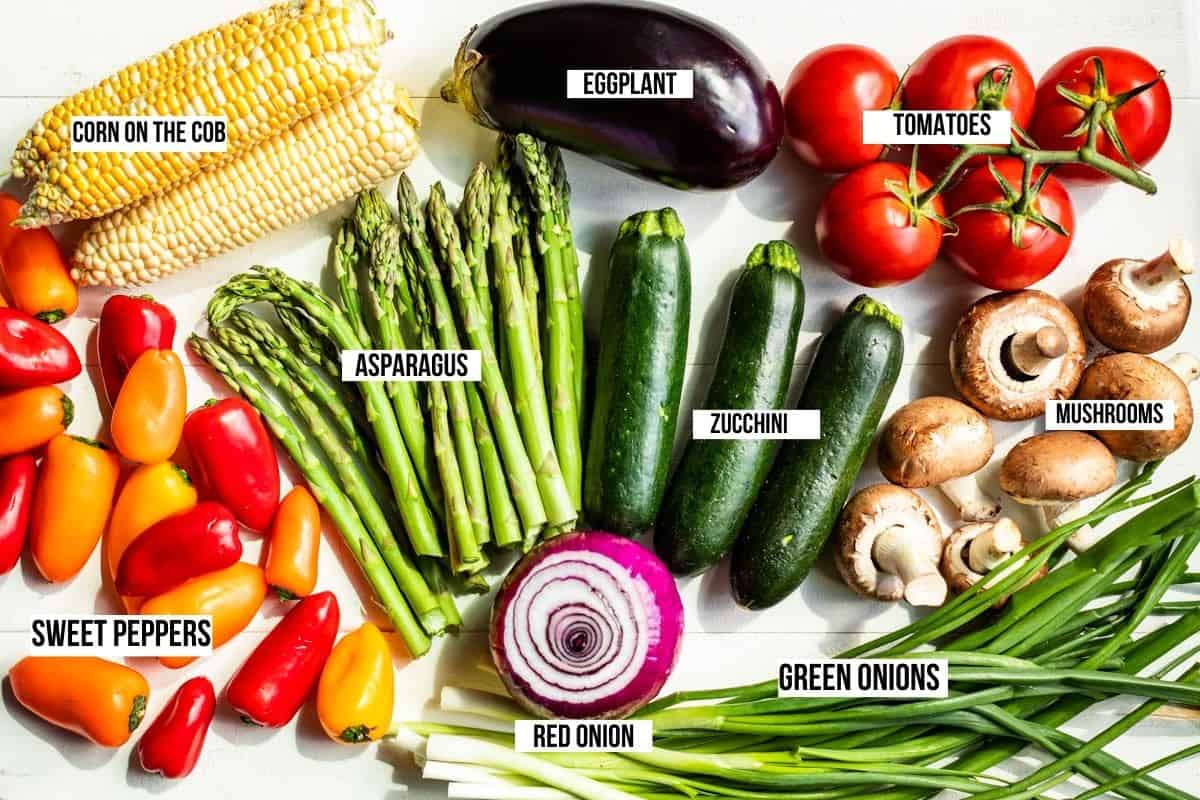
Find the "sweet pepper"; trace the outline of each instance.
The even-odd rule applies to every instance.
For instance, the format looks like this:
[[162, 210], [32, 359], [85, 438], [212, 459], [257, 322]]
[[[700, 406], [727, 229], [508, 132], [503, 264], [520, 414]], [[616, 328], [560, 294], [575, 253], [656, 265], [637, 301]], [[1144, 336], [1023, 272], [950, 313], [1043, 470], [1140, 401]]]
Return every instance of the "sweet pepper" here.
[[145, 771], [160, 774], [169, 779], [183, 778], [192, 772], [200, 756], [215, 710], [215, 692], [211, 680], [199, 675], [182, 684], [170, 702], [145, 732], [137, 746], [139, 762]]
[[26, 452], [42, 446], [55, 437], [63, 433], [74, 419], [74, 405], [70, 398], [55, 386], [41, 386], [0, 394], [0, 457]]
[[116, 589], [122, 596], [149, 596], [163, 593], [194, 577], [226, 568], [237, 562], [242, 554], [242, 544], [238, 534], [238, 524], [230, 511], [220, 503], [205, 501], [187, 510], [160, 520], [132, 541], [121, 558], [115, 578]]
[[75, 349], [63, 334], [50, 325], [28, 314], [12, 308], [0, 308], [0, 389], [17, 389], [61, 383], [72, 379], [81, 373], [81, 364]]
[[264, 567], [268, 584], [274, 588], [282, 599], [288, 600], [310, 595], [316, 586], [321, 525], [320, 509], [311, 493], [302, 486], [296, 486], [288, 493], [278, 507], [271, 525], [267, 559]]
[[339, 623], [339, 608], [335, 595], [326, 591], [305, 598], [292, 608], [261, 642], [234, 676], [228, 686], [226, 694], [230, 703], [246, 722], [267, 727], [281, 727], [292, 719], [315, 688], [335, 640]]
[[280, 486], [278, 463], [273, 445], [260, 416], [251, 405], [239, 397], [211, 401], [190, 413], [184, 425], [184, 440], [195, 466], [196, 476], [202, 495], [219, 500], [229, 507], [242, 524], [254, 531], [267, 531], [279, 502]]
[[30, 454], [20, 454], [0, 462], [0, 575], [12, 570], [19, 561], [28, 533], [37, 469], [35, 460]]
[[0, 237], [0, 263], [13, 306], [46, 322], [54, 323], [74, 313], [78, 306], [78, 289], [71, 277], [69, 267], [55, 238], [47, 228], [22, 229], [11, 227], [13, 205], [19, 203], [9, 195], [0, 195], [0, 228], [6, 229], [4, 235]]
[[110, 407], [115, 405], [121, 385], [134, 363], [141, 354], [150, 349], [172, 350], [177, 320], [167, 307], [147, 296], [113, 295], [104, 303], [98, 323], [96, 343], [100, 369], [105, 393]]
[[85, 737], [103, 747], [121, 747], [141, 723], [149, 696], [149, 685], [140, 673], [124, 665], [93, 657], [48, 657], [30, 656], [19, 661], [9, 673], [10, 684], [14, 695], [21, 705], [48, 722]]
[[114, 406], [110, 424], [112, 439], [118, 450], [127, 459], [140, 463], [154, 463], [169, 459], [178, 447], [186, 414], [187, 394], [185, 373], [179, 357], [171, 350], [148, 350], [135, 361], [124, 381]]
[[388, 730], [392, 718], [394, 698], [394, 674], [388, 641], [374, 624], [366, 623], [359, 628], [343, 637], [335, 646], [322, 672], [318, 686], [317, 705], [318, 716], [325, 733], [336, 742], [355, 743], [380, 739]]

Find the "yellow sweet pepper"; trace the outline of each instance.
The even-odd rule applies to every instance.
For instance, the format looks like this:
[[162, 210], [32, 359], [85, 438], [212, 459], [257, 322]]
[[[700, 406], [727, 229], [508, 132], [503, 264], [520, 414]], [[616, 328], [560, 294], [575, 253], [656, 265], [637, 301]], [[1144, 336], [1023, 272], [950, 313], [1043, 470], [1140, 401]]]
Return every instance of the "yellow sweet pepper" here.
[[389, 645], [380, 630], [370, 622], [343, 637], [334, 647], [320, 677], [317, 696], [317, 711], [322, 726], [329, 738], [346, 743], [357, 743], [380, 739], [388, 731], [392, 717], [394, 698], [394, 675]]

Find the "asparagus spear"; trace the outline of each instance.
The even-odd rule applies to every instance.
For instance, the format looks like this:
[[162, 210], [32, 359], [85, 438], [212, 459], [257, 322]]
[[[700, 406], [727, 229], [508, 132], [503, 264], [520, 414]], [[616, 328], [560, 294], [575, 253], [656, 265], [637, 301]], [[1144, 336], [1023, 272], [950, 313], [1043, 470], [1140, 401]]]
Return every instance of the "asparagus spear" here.
[[513, 136], [503, 135], [498, 138], [497, 165], [509, 178], [512, 189], [509, 206], [514, 232], [514, 251], [518, 260], [520, 280], [525, 299], [531, 340], [534, 346], [534, 357], [538, 373], [543, 375], [542, 345], [540, 331], [540, 308], [539, 304], [540, 282], [534, 257], [530, 225], [530, 216], [523, 177], [516, 165], [516, 144]]
[[[427, 209], [428, 218], [441, 261], [449, 271], [451, 288], [457, 301], [465, 334], [473, 346], [481, 352], [483, 390], [489, 405], [493, 422], [515, 425], [515, 416], [512, 404], [499, 369], [492, 344], [483, 333], [479, 308], [465, 265], [457, 230], [440, 184], [436, 183], [432, 187]], [[525, 441], [527, 458], [535, 460], [536, 480], [550, 525], [557, 527], [573, 524], [577, 516], [576, 506], [565, 482], [552, 446], [546, 452], [538, 441]]]
[[[452, 568], [454, 572], [475, 572], [487, 565], [479, 546], [463, 464], [469, 459], [475, 458], [475, 469], [479, 470], [477, 455], [474, 450], [474, 438], [467, 419], [466, 429], [457, 420], [452, 427], [452, 416], [447, 399], [446, 386], [436, 380], [426, 384], [435, 460], [443, 487]], [[424, 349], [434, 349], [432, 327], [423, 299], [422, 287], [415, 285], [409, 291], [414, 301], [413, 310], [419, 338], [413, 345]], [[386, 258], [377, 260], [385, 293], [389, 296], [395, 291], [390, 288], [397, 282], [396, 260], [401, 259], [398, 248], [394, 259]], [[455, 441], [464, 437], [471, 448], [461, 463]], [[459, 390], [458, 401], [465, 411], [465, 395]], [[486, 521], [485, 501], [481, 498], [479, 507]]]
[[520, 284], [517, 264], [513, 249], [512, 225], [509, 211], [510, 181], [503, 171], [498, 168], [490, 170], [490, 186], [492, 193], [491, 247], [490, 252], [493, 276], [497, 286], [504, 341], [507, 347], [516, 409], [527, 451], [532, 454], [533, 461], [546, 469], [557, 470], [558, 466], [548, 407], [541, 374], [537, 371], [528, 329], [528, 313]]
[[[237, 307], [252, 302], [269, 302], [276, 306], [295, 306], [304, 311], [320, 334], [331, 339], [342, 349], [361, 349], [362, 345], [352, 326], [338, 307], [317, 286], [294, 279], [277, 269], [258, 266], [252, 272], [236, 276], [216, 291], [207, 309], [209, 324], [218, 325]], [[436, 526], [421, 490], [385, 390], [378, 382], [359, 382], [368, 416], [398, 508], [414, 550], [418, 555], [444, 556]]]
[[546, 382], [550, 405], [553, 434], [563, 478], [567, 485], [575, 508], [581, 508], [582, 474], [582, 449], [574, 371], [574, 348], [566, 274], [568, 270], [565, 239], [560, 222], [554, 212], [549, 167], [539, 142], [529, 135], [519, 134], [516, 139], [521, 165], [534, 209], [538, 251], [542, 258], [546, 295]]
[[353, 503], [368, 532], [427, 633], [434, 636], [445, 631], [446, 621], [437, 599], [425, 582], [420, 572], [400, 546], [391, 529], [383, 508], [372, 492], [364, 475], [348, 449], [325, 420], [318, 407], [289, 375], [280, 363], [271, 359], [255, 340], [224, 324], [210, 329], [222, 346], [256, 366], [272, 386], [282, 394], [324, 452], [341, 483], [343, 490]]
[[[354, 219], [356, 231], [360, 242], [371, 246], [379, 236], [389, 236], [399, 239], [400, 231], [382, 193], [377, 189], [372, 188], [361, 193], [357, 198]], [[392, 310], [397, 314], [400, 331], [400, 340], [410, 347], [415, 347], [419, 337], [412, 309], [412, 301], [406, 283], [398, 282], [395, 286], [395, 304]]]
[[459, 209], [459, 222], [464, 243], [464, 254], [489, 340], [495, 343], [495, 316], [492, 305], [491, 289], [487, 268], [487, 244], [489, 236], [490, 196], [488, 189], [488, 170], [486, 164], [480, 162], [472, 171], [464, 188], [463, 199]]
[[189, 342], [194, 350], [219, 373], [233, 390], [243, 395], [263, 416], [275, 436], [304, 475], [314, 496], [329, 514], [371, 587], [376, 597], [413, 656], [417, 657], [428, 651], [431, 642], [409, 607], [394, 578], [351, 503], [298, 427], [279, 404], [271, 399], [258, 381], [238, 364], [232, 355], [214, 343], [197, 335], [191, 335]]
[[342, 221], [335, 234], [329, 259], [337, 282], [339, 298], [344, 315], [362, 346], [369, 348], [372, 338], [366, 326], [361, 304], [358, 282], [358, 244], [353, 229], [353, 218]]
[[287, 341], [266, 321], [240, 308], [231, 314], [226, 322], [236, 330], [253, 339], [297, 381], [306, 392], [322, 405], [342, 433], [342, 437], [351, 451], [359, 458], [373, 493], [380, 498], [386, 491], [390, 497], [386, 476], [378, 466], [374, 450], [364, 438], [343, 395], [336, 387], [346, 386], [339, 381], [333, 385], [314, 365], [292, 349]]
[[[540, 495], [537, 479], [521, 439], [506, 392], [498, 396], [485, 386], [484, 393], [491, 416], [492, 430], [502, 458], [511, 494], [525, 532], [540, 531], [547, 521], [547, 514]], [[399, 183], [399, 194], [401, 224], [427, 291], [438, 339], [443, 349], [453, 349], [446, 343], [451, 340], [457, 347], [458, 339], [451, 305], [427, 238], [415, 189], [406, 174], [402, 174]], [[495, 368], [494, 353], [490, 363]]]
[[585, 338], [582, 303], [578, 276], [579, 268], [578, 253], [574, 243], [569, 210], [571, 192], [561, 151], [556, 145], [546, 145], [545, 151], [550, 164], [553, 207], [563, 234], [564, 272], [570, 322], [577, 412], [582, 432], [584, 418], [586, 369]]
[[419, 564], [426, 581], [437, 597], [447, 621], [447, 632], [454, 634], [460, 632], [462, 625], [462, 619], [455, 603], [448, 579], [441, 562], [435, 559], [427, 558], [420, 558]]

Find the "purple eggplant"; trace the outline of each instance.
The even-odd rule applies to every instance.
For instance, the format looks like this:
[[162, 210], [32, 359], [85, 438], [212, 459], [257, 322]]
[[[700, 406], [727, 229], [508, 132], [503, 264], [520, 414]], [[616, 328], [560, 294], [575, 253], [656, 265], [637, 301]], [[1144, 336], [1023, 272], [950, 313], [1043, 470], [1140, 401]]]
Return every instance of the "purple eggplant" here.
[[[720, 189], [741, 185], [763, 171], [778, 151], [785, 127], [779, 90], [757, 58], [740, 41], [716, 25], [676, 9], [651, 3], [627, 2], [549, 2], [523, 6], [490, 19], [467, 34], [456, 57], [452, 77], [441, 90], [444, 100], [459, 102], [482, 126], [510, 133], [525, 133], [675, 187]], [[567, 70], [692, 70], [692, 99], [633, 98], [567, 99]]]

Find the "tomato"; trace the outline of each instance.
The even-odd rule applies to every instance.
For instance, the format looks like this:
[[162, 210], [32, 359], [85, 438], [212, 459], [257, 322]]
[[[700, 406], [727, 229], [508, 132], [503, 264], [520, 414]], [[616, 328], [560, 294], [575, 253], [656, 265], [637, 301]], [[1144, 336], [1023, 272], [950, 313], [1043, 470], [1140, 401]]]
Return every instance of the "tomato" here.
[[[1034, 117], [1030, 129], [1031, 138], [1043, 149], [1076, 149], [1085, 142], [1085, 133], [1071, 135], [1084, 121], [1095, 98], [1120, 105], [1106, 114], [1106, 124], [1115, 127], [1129, 157], [1124, 157], [1103, 127], [1097, 138], [1097, 148], [1100, 153], [1123, 164], [1144, 165], [1157, 154], [1165, 141], [1171, 124], [1172, 104], [1170, 93], [1158, 70], [1149, 62], [1135, 53], [1115, 47], [1089, 47], [1070, 53], [1050, 68], [1038, 84]], [[1082, 164], [1067, 164], [1056, 169], [1056, 175], [1083, 182], [1103, 183], [1115, 180], [1112, 176]], [[1074, 100], [1063, 97], [1058, 91], [1059, 86], [1078, 95]], [[1148, 85], [1148, 89], [1132, 96], [1123, 94]], [[1097, 61], [1102, 65], [1100, 72], [1096, 70]]]
[[875, 162], [858, 168], [835, 182], [821, 203], [816, 220], [816, 238], [821, 251], [833, 264], [835, 271], [845, 279], [869, 287], [887, 286], [908, 281], [922, 273], [936, 259], [943, 237], [943, 226], [931, 215], [944, 216], [944, 206], [940, 197], [934, 197], [925, 208], [916, 211], [916, 223], [912, 224], [910, 206], [893, 191], [893, 186], [908, 195], [923, 191], [931, 185], [930, 179], [917, 171], [911, 181], [908, 167], [890, 162]]
[[784, 106], [789, 144], [800, 159], [813, 168], [829, 172], [845, 172], [877, 159], [883, 151], [883, 145], [862, 143], [862, 111], [887, 108], [898, 87], [898, 75], [884, 56], [872, 49], [852, 44], [838, 44], [822, 48], [810, 54], [797, 64], [791, 73], [785, 91]]
[[[903, 107], [907, 109], [934, 110], [1005, 109], [1011, 111], [1014, 125], [1026, 131], [1034, 112], [1035, 85], [1032, 75], [1023, 58], [1009, 45], [995, 38], [983, 35], [963, 35], [942, 40], [925, 50], [909, 68], [902, 90]], [[946, 165], [957, 152], [952, 145], [931, 145], [922, 148], [922, 155], [936, 165]], [[1003, 81], [1004, 66], [1012, 69], [1001, 97], [998, 86], [991, 92], [980, 92], [980, 83], [990, 75], [993, 81]], [[971, 159], [970, 164], [983, 163], [977, 159]]]
[[[1020, 222], [1019, 247], [1013, 244], [1014, 218], [1009, 211], [1018, 202], [1024, 163], [1019, 159], [1006, 157], [992, 160], [991, 164], [969, 169], [958, 184], [946, 195], [946, 206], [958, 228], [958, 235], [947, 238], [945, 249], [949, 260], [975, 282], [995, 290], [1015, 290], [1027, 287], [1048, 275], [1060, 264], [1069, 249], [1075, 225], [1075, 218], [1069, 194], [1055, 176], [1047, 176], [1037, 193], [1031, 207], [1032, 217]], [[980, 204], [995, 204], [999, 210], [971, 210], [955, 215], [955, 211]], [[1065, 236], [1038, 222], [1039, 216], [1057, 224], [1067, 232]], [[1035, 188], [1042, 171], [1036, 168], [1033, 177]]]

